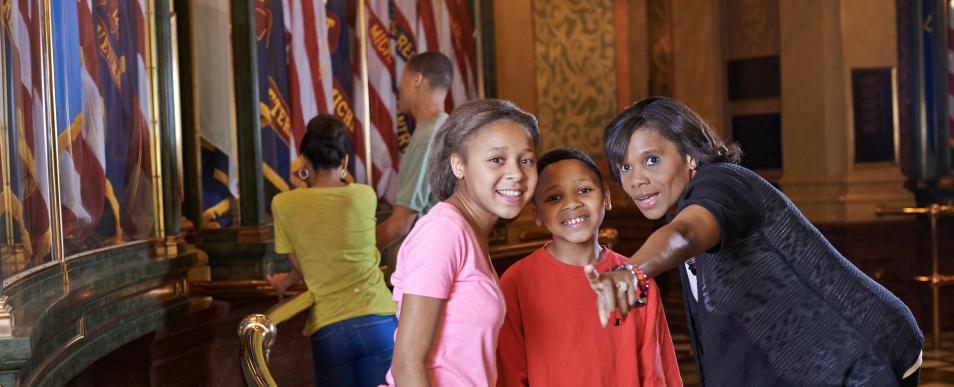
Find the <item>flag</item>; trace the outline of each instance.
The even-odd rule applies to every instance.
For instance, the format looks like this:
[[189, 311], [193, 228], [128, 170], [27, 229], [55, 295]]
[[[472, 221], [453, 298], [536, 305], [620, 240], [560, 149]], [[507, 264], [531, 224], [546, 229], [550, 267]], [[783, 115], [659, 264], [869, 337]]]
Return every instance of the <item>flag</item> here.
[[231, 45], [223, 42], [230, 42], [230, 0], [199, 0], [191, 3], [193, 16], [191, 26], [194, 45], [197, 101], [196, 114], [201, 139], [202, 205], [203, 210], [201, 227], [206, 228], [230, 227], [233, 223], [232, 208], [234, 201], [238, 196], [238, 172], [235, 136], [234, 99], [234, 85], [231, 71], [222, 70], [232, 68]]
[[[374, 188], [380, 198], [392, 203], [396, 195], [396, 182], [400, 156], [397, 143], [396, 106], [396, 97], [395, 88], [396, 82], [395, 63], [390, 32], [390, 18], [389, 2], [383, 1], [368, 1], [366, 8], [366, 35], [368, 90], [367, 88], [370, 111], [371, 143]], [[355, 89], [356, 116], [360, 121], [364, 116], [365, 105], [361, 102], [365, 97], [365, 88], [359, 87]], [[355, 67], [356, 82], [360, 74], [360, 68]], [[359, 157], [363, 157], [364, 153], [359, 153]]]
[[347, 4], [346, 0], [328, 0], [326, 3], [327, 33], [332, 74], [332, 81], [331, 90], [332, 96], [331, 103], [332, 113], [344, 122], [349, 134], [351, 142], [348, 152], [350, 161], [348, 170], [357, 182], [367, 182], [363, 160], [364, 156], [364, 145], [362, 124], [357, 118], [354, 106], [356, 100], [352, 98], [353, 94], [354, 74], [352, 63], [351, 51], [349, 47], [349, 34]]
[[423, 0], [418, 3], [418, 36], [422, 35], [426, 38], [421, 43], [420, 52], [427, 51], [438, 51], [450, 58], [453, 68], [454, 78], [445, 104], [447, 111], [452, 111], [454, 107], [478, 96], [475, 79], [476, 73], [476, 47], [473, 36], [474, 30], [466, 6], [466, 1], [460, 0]]
[[144, 60], [146, 47], [145, 36], [146, 27], [144, 1], [97, 0], [91, 3], [92, 27], [95, 35], [97, 60], [99, 69], [98, 89], [104, 105], [105, 169], [105, 191], [112, 217], [103, 217], [99, 226], [103, 231], [113, 230], [115, 241], [140, 239], [149, 236], [153, 232], [154, 204], [151, 163], [150, 124], [152, 120], [149, 105], [149, 81]]
[[39, 7], [35, 2], [20, 0], [9, 0], [3, 7], [5, 31], [3, 43], [10, 56], [5, 59], [10, 70], [6, 93], [10, 99], [5, 113], [13, 124], [8, 130], [6, 142], [12, 155], [6, 160], [11, 162], [10, 174], [11, 191], [2, 191], [5, 199], [4, 213], [16, 222], [22, 248], [33, 264], [48, 259], [51, 248], [51, 241], [46, 130], [47, 126], [42, 88], [42, 72], [41, 47], [44, 37]]
[[292, 138], [289, 155], [291, 162], [289, 179], [293, 186], [300, 187], [306, 184], [295, 176], [295, 172], [302, 167], [302, 161], [299, 157], [298, 147], [306, 131], [307, 122], [320, 113], [330, 113], [332, 109], [332, 69], [328, 36], [329, 22], [324, 6], [313, 1], [305, 0], [284, 0], [284, 21], [286, 37], [288, 69], [288, 98], [291, 121]]
[[290, 148], [293, 141], [291, 115], [288, 103], [288, 86], [284, 20], [281, 0], [255, 0], [255, 28], [257, 45], [260, 127], [263, 177], [266, 182], [265, 189], [266, 210], [269, 214], [272, 207], [268, 205], [274, 195], [290, 190], [288, 182], [290, 162]]
[[[397, 95], [397, 84], [403, 74], [404, 68], [411, 57], [417, 53], [417, 22], [417, 0], [389, 0], [391, 40], [394, 51], [395, 65], [395, 73], [397, 77], [394, 81], [393, 93]], [[396, 117], [397, 133], [397, 146], [402, 155], [414, 131], [415, 123], [412, 115], [398, 112]]]
[[103, 107], [98, 89], [98, 64], [96, 58], [96, 41], [93, 32], [92, 14], [89, 1], [74, 1], [56, 3], [51, 10], [53, 33], [53, 51], [55, 79], [54, 90], [56, 105], [55, 125], [58, 135], [58, 154], [60, 165], [60, 192], [64, 238], [81, 241], [85, 240], [99, 222], [105, 204], [105, 162], [103, 130]]

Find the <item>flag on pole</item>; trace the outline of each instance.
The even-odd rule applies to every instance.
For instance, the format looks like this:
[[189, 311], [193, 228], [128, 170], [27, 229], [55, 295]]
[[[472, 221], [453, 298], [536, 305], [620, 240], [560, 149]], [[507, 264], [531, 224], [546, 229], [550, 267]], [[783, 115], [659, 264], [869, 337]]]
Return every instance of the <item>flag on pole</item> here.
[[38, 5], [31, 1], [11, 0], [4, 9], [6, 30], [4, 34], [4, 44], [9, 57], [7, 63], [11, 75], [6, 93], [10, 99], [6, 112], [10, 126], [7, 138], [11, 153], [7, 160], [11, 162], [11, 191], [4, 191], [5, 203], [10, 203], [10, 208], [4, 208], [4, 212], [16, 221], [25, 255], [35, 262], [47, 259], [51, 250], [51, 241], [46, 130], [47, 126], [42, 88], [41, 60], [41, 46], [44, 37], [41, 18]]
[[105, 151], [105, 191], [112, 217], [103, 217], [100, 226], [114, 231], [115, 241], [139, 239], [149, 236], [153, 232], [154, 208], [151, 162], [151, 112], [149, 108], [149, 79], [145, 64], [145, 13], [144, 0], [132, 1], [106, 0], [92, 2], [92, 24], [96, 39], [96, 51], [99, 71], [98, 88], [104, 105]]
[[439, 51], [451, 59], [454, 71], [454, 79], [446, 103], [447, 110], [452, 111], [454, 107], [478, 96], [476, 88], [476, 46], [473, 35], [474, 30], [464, 0], [425, 0], [418, 2], [418, 36], [424, 36], [420, 51]]
[[354, 74], [349, 40], [348, 5], [346, 0], [328, 0], [326, 4], [327, 32], [332, 73], [332, 113], [343, 121], [348, 130], [351, 142], [349, 152], [349, 172], [357, 182], [367, 182], [363, 158], [364, 141], [362, 124], [356, 115], [355, 106], [356, 99], [352, 98], [353, 94]]
[[266, 211], [270, 213], [272, 207], [268, 204], [275, 195], [290, 190], [288, 181], [291, 157], [291, 145], [294, 139], [292, 131], [292, 119], [288, 101], [288, 63], [286, 59], [286, 51], [283, 6], [280, 0], [255, 0], [255, 26], [257, 45], [260, 126], [263, 176], [266, 182], [265, 189]]
[[104, 109], [97, 85], [99, 73], [97, 56], [97, 45], [93, 29], [91, 4], [86, 0], [74, 1], [58, 3], [52, 7], [53, 49], [55, 79], [54, 90], [56, 105], [55, 125], [58, 134], [60, 189], [64, 238], [81, 241], [88, 237], [100, 220], [104, 209], [105, 197], [105, 159], [103, 117]]
[[[404, 68], [411, 57], [417, 53], [417, 0], [390, 0], [390, 24], [392, 44], [394, 49], [395, 67], [396, 76], [393, 91], [397, 96], [397, 84], [403, 74]], [[397, 146], [402, 155], [414, 131], [415, 123], [413, 116], [409, 114], [404, 114], [399, 112], [396, 117], [397, 133]]]
[[[380, 198], [393, 203], [396, 193], [397, 172], [400, 159], [397, 140], [396, 109], [396, 98], [395, 87], [396, 83], [395, 62], [390, 34], [389, 3], [385, 1], [370, 1], [366, 5], [367, 30], [365, 34], [367, 51], [368, 97], [370, 104], [370, 117], [373, 176], [374, 188]], [[364, 115], [364, 106], [365, 90], [359, 87], [355, 89], [356, 117], [360, 120]], [[359, 68], [355, 67], [355, 77], [359, 76]]]
[[289, 155], [291, 162], [289, 178], [293, 186], [300, 187], [306, 184], [295, 176], [295, 172], [302, 167], [298, 147], [306, 131], [307, 122], [320, 113], [330, 113], [332, 109], [332, 69], [328, 35], [329, 23], [325, 8], [319, 3], [307, 0], [284, 0], [284, 21], [288, 59], [288, 98], [291, 121], [292, 138]]

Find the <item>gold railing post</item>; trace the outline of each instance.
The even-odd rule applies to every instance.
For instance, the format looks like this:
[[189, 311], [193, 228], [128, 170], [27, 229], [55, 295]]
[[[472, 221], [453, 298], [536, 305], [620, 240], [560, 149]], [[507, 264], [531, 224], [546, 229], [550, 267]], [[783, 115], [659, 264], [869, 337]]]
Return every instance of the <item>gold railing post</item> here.
[[931, 290], [932, 330], [932, 347], [936, 350], [941, 348], [940, 290], [942, 286], [954, 283], [954, 275], [940, 275], [939, 266], [938, 221], [941, 216], [954, 215], [954, 206], [933, 204], [928, 207], [916, 207], [890, 208], [878, 207], [875, 211], [878, 216], [893, 215], [927, 215], [929, 219], [929, 231], [931, 258], [931, 272], [929, 276], [915, 276], [913, 280], [927, 283]]
[[240, 341], [241, 357], [241, 363], [246, 385], [252, 387], [278, 387], [267, 366], [268, 355], [277, 335], [277, 330], [268, 317], [262, 314], [252, 314], [243, 319], [239, 326], [238, 333]]

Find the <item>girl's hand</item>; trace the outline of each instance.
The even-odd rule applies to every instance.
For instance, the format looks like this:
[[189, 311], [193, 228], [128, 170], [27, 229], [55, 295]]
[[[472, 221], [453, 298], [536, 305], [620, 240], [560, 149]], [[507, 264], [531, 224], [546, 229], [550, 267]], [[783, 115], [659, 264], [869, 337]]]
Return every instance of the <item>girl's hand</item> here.
[[591, 287], [597, 295], [597, 306], [601, 324], [604, 328], [609, 321], [610, 313], [617, 312], [618, 318], [625, 318], [630, 310], [636, 303], [637, 298], [636, 291], [637, 280], [630, 270], [623, 270], [600, 273], [591, 265], [586, 265], [584, 270]]
[[284, 295], [289, 287], [293, 284], [288, 283], [289, 277], [289, 273], [285, 272], [281, 273], [270, 274], [266, 276], [266, 281], [275, 289], [278, 296], [279, 300], [283, 299]]

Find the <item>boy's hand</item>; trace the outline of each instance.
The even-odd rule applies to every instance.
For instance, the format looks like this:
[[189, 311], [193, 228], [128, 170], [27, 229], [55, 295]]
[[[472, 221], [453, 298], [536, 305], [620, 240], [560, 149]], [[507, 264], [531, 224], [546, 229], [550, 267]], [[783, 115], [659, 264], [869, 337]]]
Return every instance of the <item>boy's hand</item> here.
[[637, 300], [635, 288], [636, 280], [632, 272], [627, 270], [613, 271], [600, 273], [591, 265], [586, 265], [584, 270], [591, 287], [597, 295], [597, 306], [601, 324], [604, 328], [610, 319], [609, 314], [616, 311], [624, 319]]

